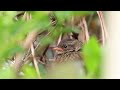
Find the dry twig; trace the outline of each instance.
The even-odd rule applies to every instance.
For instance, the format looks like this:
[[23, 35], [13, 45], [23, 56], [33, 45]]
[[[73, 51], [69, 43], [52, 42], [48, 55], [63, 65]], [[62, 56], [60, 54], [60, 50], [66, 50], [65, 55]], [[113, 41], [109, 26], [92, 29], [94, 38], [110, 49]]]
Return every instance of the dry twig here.
[[59, 44], [62, 38], [62, 34], [61, 33], [58, 39], [57, 44], [58, 45]]
[[[27, 50], [30, 48], [31, 42], [32, 44], [35, 39], [37, 35], [37, 33], [38, 32], [34, 31], [30, 33], [29, 34], [24, 42], [22, 46], [24, 47], [22, 48], [25, 48]], [[24, 62], [23, 60], [24, 54], [22, 53], [18, 53], [15, 59], [15, 62], [13, 66], [17, 72], [18, 70], [19, 72], [20, 68]]]
[[83, 18], [83, 22], [85, 33], [86, 41], [90, 40], [89, 39], [89, 36], [87, 24], [84, 16]]
[[98, 16], [100, 20], [101, 27], [102, 35], [102, 43], [104, 47], [105, 41], [106, 41], [108, 36], [107, 32], [104, 21], [102, 11], [97, 11]]
[[86, 43], [89, 39], [89, 34], [87, 24], [84, 16], [81, 21], [80, 19], [79, 27], [81, 27], [81, 30], [78, 36], [78, 40], [84, 43]]
[[41, 80], [41, 78], [40, 74], [39, 69], [36, 58], [35, 57], [35, 51], [32, 43], [31, 45], [31, 51], [33, 59], [34, 65], [38, 76]]

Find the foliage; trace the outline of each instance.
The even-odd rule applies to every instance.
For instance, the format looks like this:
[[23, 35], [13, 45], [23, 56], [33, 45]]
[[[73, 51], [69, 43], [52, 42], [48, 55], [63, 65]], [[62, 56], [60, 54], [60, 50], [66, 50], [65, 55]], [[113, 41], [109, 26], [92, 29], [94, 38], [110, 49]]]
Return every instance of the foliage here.
[[99, 78], [100, 76], [101, 63], [102, 59], [102, 54], [101, 49], [99, 43], [98, 43], [96, 38], [95, 37], [91, 37], [91, 38], [88, 42], [84, 47], [83, 52], [84, 57], [86, 66], [88, 71], [88, 78]]
[[[32, 15], [32, 19], [27, 21], [26, 21], [23, 19], [17, 20], [19, 21], [14, 21], [13, 19], [17, 13], [18, 12], [12, 11], [3, 11], [1, 12], [0, 13], [0, 53], [0, 74], [1, 72], [0, 78], [17, 78], [17, 76], [14, 71], [12, 67], [12, 70], [10, 64], [11, 63], [6, 62], [10, 59], [17, 53], [20, 52], [24, 52], [25, 50], [25, 48], [23, 48], [21, 43], [25, 40], [27, 34], [28, 35], [31, 31], [35, 30], [41, 32], [47, 29], [52, 32], [51, 34], [45, 37], [41, 40], [41, 42], [43, 46], [49, 43], [51, 43], [62, 33], [71, 32], [75, 32], [76, 30], [75, 31], [69, 27], [65, 28], [62, 25], [62, 24], [65, 19], [69, 19], [74, 16], [87, 16], [92, 14], [96, 12], [92, 11], [56, 11], [54, 12], [58, 20], [58, 23], [56, 27], [52, 27], [48, 16], [48, 12], [46, 11], [36, 11], [26, 12], [29, 13]], [[100, 72], [101, 54], [101, 49], [96, 39], [95, 38], [91, 38], [89, 42], [84, 46], [83, 55], [84, 53], [85, 62], [87, 66], [88, 72], [88, 77], [91, 78], [98, 78]], [[21, 78], [37, 78], [36, 70], [35, 70], [34, 66], [28, 66], [27, 65], [23, 67], [23, 71], [25, 75]], [[40, 64], [39, 69], [41, 73], [41, 77], [45, 77], [46, 72], [43, 66], [42, 67]], [[2, 69], [7, 66], [3, 64], [6, 63], [8, 64], [8, 67], [6, 69]]]

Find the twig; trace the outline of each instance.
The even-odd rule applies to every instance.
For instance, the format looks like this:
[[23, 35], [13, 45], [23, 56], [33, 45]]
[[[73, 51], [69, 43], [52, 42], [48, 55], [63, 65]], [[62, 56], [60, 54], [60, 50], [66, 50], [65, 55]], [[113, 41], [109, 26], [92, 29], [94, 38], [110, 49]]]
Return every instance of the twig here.
[[[75, 20], [74, 22], [75, 17], [73, 16], [72, 16], [71, 21], [71, 26], [73, 30], [74, 26]], [[69, 35], [70, 35], [69, 38], [72, 39], [73, 39], [72, 35], [73, 35], [72, 31]]]
[[[51, 34], [52, 32], [55, 28], [54, 26], [53, 30], [52, 29], [49, 33], [48, 31], [46, 35], [43, 35], [45, 36], [41, 38], [41, 40], [45, 38], [47, 36]], [[28, 60], [31, 55], [31, 52], [24, 60], [24, 64], [27, 60], [28, 62]], [[37, 46], [35, 48], [35, 53], [36, 51], [40, 46], [40, 41]], [[40, 53], [40, 55], [41, 57], [43, 53]], [[43, 50], [42, 52], [44, 52]]]
[[82, 42], [82, 43], [86, 43], [89, 39], [89, 34], [87, 24], [84, 16], [80, 21], [79, 26], [82, 30], [80, 32], [78, 36], [78, 40]]
[[61, 33], [58, 39], [57, 44], [58, 45], [59, 44], [62, 38], [62, 34]]
[[39, 69], [36, 58], [35, 57], [35, 51], [32, 43], [31, 45], [31, 51], [33, 59], [34, 65], [38, 76], [41, 80], [41, 78], [40, 74]]
[[[14, 67], [16, 71], [19, 71], [21, 67], [24, 63], [26, 59], [27, 62], [26, 58], [28, 59], [30, 55], [31, 57], [31, 54], [27, 55], [29, 56], [27, 57], [24, 58], [24, 55], [26, 52], [24, 54], [22, 53], [18, 53], [15, 59], [15, 64], [14, 62], [13, 69]], [[23, 43], [22, 45], [24, 49], [25, 47], [26, 50], [30, 49], [31, 42], [32, 44], [34, 42], [36, 37], [37, 37], [38, 33], [37, 35], [38, 32], [36, 30], [34, 31], [29, 33], [29, 34], [26, 39]], [[28, 21], [28, 16], [30, 20], [31, 18], [31, 14], [29, 15], [25, 12], [22, 18], [22, 19], [26, 20], [27, 19]], [[45, 27], [47, 28], [50, 24]], [[38, 46], [39, 46], [39, 45], [38, 44]], [[28, 50], [28, 52], [29, 52], [29, 51]], [[24, 59], [25, 59], [25, 60], [24, 60]]]
[[[24, 42], [22, 46], [23, 46], [23, 49], [24, 47], [27, 51], [29, 49], [31, 44], [34, 40], [36, 37], [37, 33], [38, 32], [34, 31], [30, 33], [29, 34]], [[24, 62], [23, 60], [24, 54], [22, 53], [18, 53], [15, 59], [15, 62], [13, 66], [17, 72], [18, 71], [19, 71], [20, 68]]]
[[84, 16], [83, 18], [83, 22], [85, 33], [86, 41], [90, 40], [89, 39], [89, 36], [87, 24]]
[[100, 20], [101, 27], [102, 33], [102, 43], [104, 47], [105, 41], [106, 41], [108, 36], [106, 28], [104, 22], [102, 11], [97, 11], [98, 16]]

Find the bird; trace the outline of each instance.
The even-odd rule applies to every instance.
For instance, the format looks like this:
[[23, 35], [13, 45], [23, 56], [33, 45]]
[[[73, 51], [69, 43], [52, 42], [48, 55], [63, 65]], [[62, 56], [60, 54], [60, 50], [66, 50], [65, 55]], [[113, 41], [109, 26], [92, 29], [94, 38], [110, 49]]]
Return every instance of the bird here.
[[[87, 72], [85, 64], [83, 58], [82, 53], [82, 49], [84, 44], [80, 41], [76, 39], [63, 39], [65, 40], [61, 40], [59, 44], [57, 44], [59, 45], [53, 48], [53, 49], [55, 52], [55, 61], [53, 63], [53, 71], [55, 71], [54, 75], [55, 74], [59, 72], [60, 73], [56, 75], [62, 76], [61, 75], [62, 72], [63, 74], [63, 72], [67, 74], [69, 74], [66, 76], [70, 75], [71, 73], [69, 72], [72, 72], [72, 74], [77, 74], [79, 71], [80, 73], [80, 75], [86, 75]], [[65, 70], [65, 68], [63, 68], [61, 69], [62, 66], [67, 67], [68, 65], [69, 69]], [[71, 77], [74, 78], [76, 77]], [[77, 75], [73, 75], [75, 76]], [[67, 72], [69, 73], [66, 73]], [[54, 76], [55, 78], [55, 75]]]
[[75, 39], [65, 39], [61, 41], [58, 46], [53, 48], [53, 49], [56, 53], [55, 61], [58, 62], [64, 62], [68, 60], [73, 60], [80, 59], [81, 61], [80, 51], [82, 51], [82, 49], [83, 43]]

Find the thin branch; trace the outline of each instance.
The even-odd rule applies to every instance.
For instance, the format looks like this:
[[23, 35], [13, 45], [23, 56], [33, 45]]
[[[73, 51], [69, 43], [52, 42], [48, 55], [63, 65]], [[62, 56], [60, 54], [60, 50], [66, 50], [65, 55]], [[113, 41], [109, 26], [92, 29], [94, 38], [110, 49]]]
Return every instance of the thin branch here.
[[81, 30], [78, 36], [78, 40], [84, 43], [86, 43], [89, 39], [89, 34], [87, 24], [85, 18], [84, 16], [80, 21], [79, 25], [78, 25], [80, 29], [81, 27]]
[[80, 22], [79, 26], [81, 29], [80, 33], [79, 31], [78, 40], [81, 41], [83, 43], [85, 43], [86, 39], [85, 41], [85, 32], [82, 25], [81, 24]]
[[84, 16], [83, 18], [83, 22], [85, 33], [86, 41], [90, 40], [89, 39], [89, 34], [87, 24]]
[[[31, 44], [35, 39], [37, 35], [37, 33], [38, 32], [34, 31], [30, 33], [29, 34], [23, 44], [22, 43], [23, 49], [24, 47], [27, 51], [29, 49]], [[19, 71], [20, 68], [24, 62], [23, 59], [25, 52], [24, 54], [22, 53], [18, 53], [16, 56], [14, 65], [13, 66], [17, 72], [18, 71]]]
[[[43, 39], [52, 33], [52, 31], [56, 28], [54, 27], [52, 28], [54, 29], [46, 33], [46, 35], [45, 35], [40, 39], [42, 40]], [[39, 47], [43, 49], [44, 48], [42, 47], [40, 47], [40, 41], [35, 48], [35, 52], [37, 52], [37, 50]], [[28, 60], [30, 56], [31, 58], [31, 53], [24, 59], [24, 63], [26, 63]], [[42, 50], [41, 54], [40, 52], [40, 56], [42, 56], [44, 51], [45, 50]]]
[[58, 39], [57, 44], [58, 45], [59, 44], [62, 38], [62, 34], [61, 33]]
[[104, 47], [105, 41], [106, 41], [108, 36], [106, 28], [104, 22], [102, 11], [97, 11], [98, 16], [100, 20], [101, 27], [102, 33], [102, 43]]
[[34, 65], [38, 76], [41, 80], [41, 78], [40, 74], [39, 69], [36, 58], [35, 57], [35, 51], [32, 43], [31, 45], [31, 51], [33, 59]]

